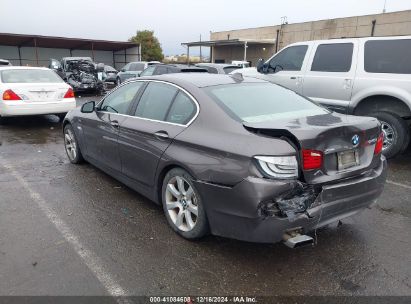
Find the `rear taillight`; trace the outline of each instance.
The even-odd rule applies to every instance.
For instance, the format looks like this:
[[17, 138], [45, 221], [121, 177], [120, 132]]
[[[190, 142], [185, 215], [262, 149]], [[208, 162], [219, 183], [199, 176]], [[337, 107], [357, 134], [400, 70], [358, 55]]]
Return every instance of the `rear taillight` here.
[[3, 100], [21, 100], [21, 99], [15, 92], [10, 89], [9, 89], [3, 92]]
[[75, 96], [74, 97], [74, 92], [72, 88], [69, 88], [65, 95], [64, 94], [64, 98], [74, 98]]
[[375, 147], [374, 151], [374, 155], [380, 154], [382, 150], [383, 146], [384, 137], [384, 133], [381, 133], [378, 137]]
[[319, 169], [322, 167], [323, 159], [323, 154], [321, 151], [313, 150], [308, 150], [308, 149], [302, 151], [303, 161], [303, 169], [306, 170]]

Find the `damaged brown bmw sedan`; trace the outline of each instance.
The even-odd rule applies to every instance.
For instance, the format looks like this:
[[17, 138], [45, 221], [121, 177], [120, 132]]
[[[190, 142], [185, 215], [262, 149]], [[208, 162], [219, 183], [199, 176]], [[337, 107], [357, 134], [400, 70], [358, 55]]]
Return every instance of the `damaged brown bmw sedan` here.
[[162, 204], [168, 222], [174, 231], [188, 239], [200, 238], [208, 233], [247, 241], [272, 243], [284, 240], [290, 248], [312, 243], [312, 238], [305, 234], [317, 228], [350, 216], [372, 204], [381, 195], [386, 177], [386, 160], [381, 153], [383, 141], [380, 123], [375, 118], [351, 116], [334, 113], [283, 87], [261, 80], [233, 75], [217, 75], [188, 73], [141, 78], [123, 84], [106, 96], [97, 104], [90, 102], [68, 114], [64, 122], [65, 147], [70, 161], [76, 163], [86, 160], [157, 203]]

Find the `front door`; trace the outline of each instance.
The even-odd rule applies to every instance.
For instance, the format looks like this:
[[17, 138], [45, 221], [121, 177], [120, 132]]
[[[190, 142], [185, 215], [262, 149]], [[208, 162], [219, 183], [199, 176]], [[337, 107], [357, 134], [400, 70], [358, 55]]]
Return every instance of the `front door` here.
[[301, 94], [302, 93], [304, 68], [308, 59], [306, 60], [307, 55], [308, 45], [295, 45], [284, 49], [272, 57], [268, 62], [267, 72], [265, 78], [269, 81], [281, 85], [294, 91]]
[[85, 140], [86, 151], [86, 155], [104, 166], [121, 172], [121, 162], [119, 154], [118, 142], [119, 128], [121, 124], [126, 118], [131, 105], [139, 89], [143, 83], [141, 82], [132, 82], [120, 87], [104, 98], [97, 108], [95, 112], [89, 114], [81, 119], [81, 124]]

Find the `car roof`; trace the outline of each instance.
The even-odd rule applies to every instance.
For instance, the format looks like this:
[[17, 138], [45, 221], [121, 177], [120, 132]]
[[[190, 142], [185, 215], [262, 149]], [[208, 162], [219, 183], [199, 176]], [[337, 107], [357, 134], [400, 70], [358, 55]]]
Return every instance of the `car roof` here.
[[238, 69], [238, 66], [233, 64], [217, 63], [200, 63], [196, 64], [197, 66], [202, 67], [202, 66], [207, 67], [219, 67], [223, 68], [230, 67], [237, 67]]
[[335, 43], [341, 43], [353, 41], [359, 41], [380, 40], [391, 40], [406, 39], [410, 39], [411, 37], [411, 36], [407, 36], [403, 35], [405, 36], [383, 36], [361, 37], [352, 37], [338, 38], [334, 38], [319, 40], [311, 40], [296, 42], [291, 44], [287, 46], [302, 45], [318, 43], [318, 44]]
[[41, 67], [37, 67], [21, 66], [0, 66], [0, 69], [3, 70], [12, 70], [21, 69], [25, 69], [36, 70], [34, 69], [41, 70], [50, 70], [49, 68]]
[[173, 74], [167, 74], [155, 76], [151, 76], [143, 77], [140, 79], [160, 80], [174, 83], [180, 85], [190, 84], [195, 86], [199, 88], [211, 86], [233, 84], [241, 82], [244, 83], [268, 83], [267, 81], [255, 78], [238, 76], [238, 78], [236, 74], [230, 75], [219, 74], [199, 73], [177, 73]]
[[90, 57], [63, 57], [62, 60], [83, 60], [92, 61], [92, 58]]

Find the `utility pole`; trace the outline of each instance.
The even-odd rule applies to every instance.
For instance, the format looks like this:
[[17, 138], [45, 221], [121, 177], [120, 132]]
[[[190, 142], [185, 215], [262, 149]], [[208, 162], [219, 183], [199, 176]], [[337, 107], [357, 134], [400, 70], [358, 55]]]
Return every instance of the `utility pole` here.
[[202, 45], [201, 47], [202, 37], [200, 33], [200, 62], [202, 62]]
[[386, 4], [387, 0], [384, 0], [383, 14], [384, 13], [386, 13]]

